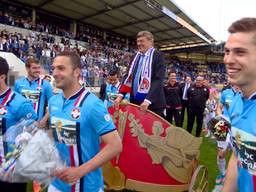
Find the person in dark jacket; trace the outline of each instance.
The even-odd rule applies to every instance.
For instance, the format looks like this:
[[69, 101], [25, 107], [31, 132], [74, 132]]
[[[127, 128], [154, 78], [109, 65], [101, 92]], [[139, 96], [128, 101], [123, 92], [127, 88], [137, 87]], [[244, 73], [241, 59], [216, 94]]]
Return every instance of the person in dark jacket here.
[[181, 127], [182, 125], [182, 118], [181, 114], [182, 104], [181, 102], [182, 92], [180, 84], [176, 80], [176, 73], [174, 72], [170, 72], [169, 75], [169, 79], [167, 84], [164, 88], [164, 90], [166, 101], [166, 120], [168, 120], [172, 125], [172, 120], [174, 116], [175, 124], [176, 126]]
[[190, 134], [192, 131], [193, 125], [196, 118], [196, 125], [197, 123], [196, 130], [196, 137], [199, 137], [202, 129], [203, 120], [203, 116], [206, 104], [207, 99], [208, 101], [209, 95], [209, 89], [203, 85], [203, 80], [205, 79], [201, 76], [198, 76], [196, 79], [195, 85], [191, 86], [188, 90], [188, 94], [187, 92], [188, 98], [188, 117], [187, 130]]
[[137, 35], [137, 42], [138, 50], [136, 54], [133, 58], [131, 63], [120, 87], [119, 95], [115, 101], [115, 107], [118, 108], [121, 101], [127, 93], [130, 93], [130, 102], [139, 105], [142, 112], [146, 112], [148, 109], [152, 111], [161, 116], [163, 116], [163, 112], [166, 105], [164, 93], [163, 86], [164, 77], [166, 69], [164, 58], [162, 54], [154, 48], [154, 38], [151, 32], [147, 31], [140, 31]]
[[182, 106], [182, 110], [181, 114], [182, 118], [181, 122], [182, 120], [182, 126], [184, 122], [185, 111], [187, 111], [188, 114], [188, 101], [187, 92], [189, 88], [192, 84], [192, 80], [190, 76], [187, 76], [184, 83], [181, 84], [182, 94], [182, 100], [181, 98]]

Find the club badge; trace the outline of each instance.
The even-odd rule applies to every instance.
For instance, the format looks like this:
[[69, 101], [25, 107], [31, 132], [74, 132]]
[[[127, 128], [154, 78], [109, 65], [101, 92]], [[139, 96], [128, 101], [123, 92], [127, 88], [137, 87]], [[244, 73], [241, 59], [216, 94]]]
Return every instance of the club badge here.
[[76, 120], [79, 119], [81, 114], [80, 109], [76, 108], [74, 108], [71, 112], [71, 117]]
[[141, 83], [140, 87], [142, 90], [146, 90], [149, 89], [149, 80], [147, 78], [143, 78], [142, 85]]

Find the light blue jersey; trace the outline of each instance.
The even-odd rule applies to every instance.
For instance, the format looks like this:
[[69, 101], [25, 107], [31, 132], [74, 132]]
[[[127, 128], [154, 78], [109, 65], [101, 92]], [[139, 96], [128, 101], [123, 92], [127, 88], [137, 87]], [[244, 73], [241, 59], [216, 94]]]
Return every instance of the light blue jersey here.
[[[68, 99], [64, 98], [63, 94], [59, 94], [52, 97], [49, 102], [50, 124], [55, 139], [56, 145], [62, 157], [66, 162], [68, 166], [73, 166], [77, 167], [85, 163], [94, 157], [100, 150], [100, 138], [101, 136], [110, 132], [116, 130], [111, 118], [101, 100], [97, 98], [94, 94], [90, 93], [83, 88]], [[101, 169], [98, 168], [79, 180], [76, 184], [72, 185], [67, 184], [59, 180], [55, 180], [53, 184], [56, 188], [64, 192], [78, 191], [97, 192], [101, 189], [103, 189], [103, 178]]]
[[223, 108], [223, 115], [227, 117], [229, 116], [228, 111], [230, 107], [231, 103], [232, 104], [235, 94], [236, 96], [236, 91], [235, 93], [234, 89], [230, 88], [228, 89], [226, 89], [221, 93], [220, 102], [224, 107]]
[[116, 84], [116, 86], [114, 86], [108, 83], [106, 83], [106, 91], [105, 89], [106, 93], [106, 97], [104, 101], [105, 106], [110, 107], [112, 106], [114, 101], [117, 97], [118, 95], [119, 89], [118, 85], [121, 84], [119, 82], [117, 86]]
[[37, 117], [33, 108], [32, 104], [23, 97], [17, 93], [13, 92], [9, 87], [1, 96], [0, 94], [0, 154], [3, 159], [5, 153], [7, 153], [8, 152], [7, 147], [3, 142], [3, 136], [8, 128], [18, 123], [21, 119], [26, 118], [37, 119]]
[[238, 158], [238, 185], [239, 191], [243, 192], [252, 192], [256, 191], [256, 94], [249, 99], [247, 99], [240, 97], [235, 97], [234, 102], [233, 100], [234, 106], [231, 105], [231, 111], [230, 115], [232, 127], [231, 132], [232, 137], [231, 141], [232, 141], [235, 152]]
[[52, 88], [49, 82], [45, 80], [43, 80], [39, 78], [35, 80], [31, 81], [24, 77], [16, 81], [14, 88], [14, 90], [22, 95], [26, 98], [31, 101], [37, 114], [39, 119], [42, 119], [45, 113], [45, 109], [50, 98], [53, 94]]
[[[105, 93], [106, 97], [104, 101], [105, 106], [110, 107], [113, 105], [115, 99], [117, 98], [119, 91], [120, 82], [119, 82], [114, 86], [108, 83], [106, 83], [106, 91], [105, 89], [106, 95]], [[130, 93], [126, 94], [124, 99], [129, 100], [130, 94], [128, 94]]]

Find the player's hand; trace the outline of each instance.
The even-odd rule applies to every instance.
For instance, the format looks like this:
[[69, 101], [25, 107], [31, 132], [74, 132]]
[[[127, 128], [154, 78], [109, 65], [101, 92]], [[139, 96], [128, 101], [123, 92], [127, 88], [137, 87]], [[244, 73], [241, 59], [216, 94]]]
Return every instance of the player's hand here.
[[115, 110], [118, 110], [119, 108], [120, 103], [122, 100], [122, 96], [118, 95], [116, 99], [114, 100], [114, 104]]
[[56, 169], [52, 175], [58, 178], [66, 183], [73, 184], [77, 182], [80, 178], [84, 176], [79, 168], [80, 167], [68, 167], [61, 169], [57, 170]]

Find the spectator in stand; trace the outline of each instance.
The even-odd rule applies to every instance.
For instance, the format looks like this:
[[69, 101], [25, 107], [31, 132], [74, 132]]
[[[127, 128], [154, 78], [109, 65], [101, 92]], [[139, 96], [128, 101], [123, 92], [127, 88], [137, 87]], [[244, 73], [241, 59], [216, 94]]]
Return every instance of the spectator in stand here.
[[4, 16], [2, 11], [0, 11], [0, 23], [4, 23]]
[[7, 52], [8, 50], [8, 46], [5, 35], [4, 37], [1, 37], [0, 42], [0, 51]]

